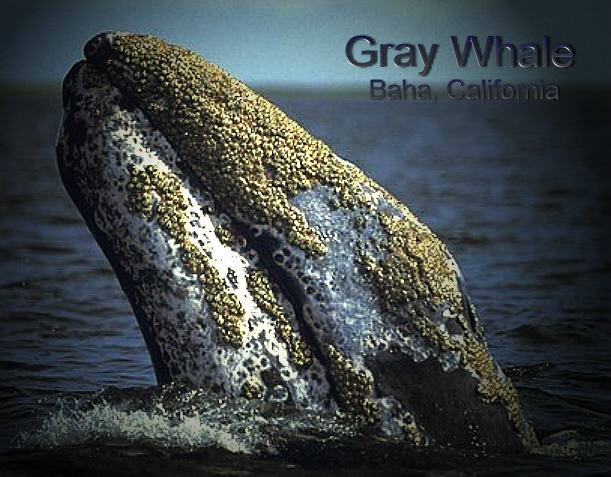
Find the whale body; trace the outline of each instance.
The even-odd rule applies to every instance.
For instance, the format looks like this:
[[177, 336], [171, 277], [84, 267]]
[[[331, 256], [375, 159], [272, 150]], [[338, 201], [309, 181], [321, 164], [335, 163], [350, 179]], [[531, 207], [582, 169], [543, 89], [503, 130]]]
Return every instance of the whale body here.
[[114, 270], [138, 320], [159, 383], [182, 382], [231, 396], [284, 402], [299, 408], [343, 413], [360, 422], [419, 446], [432, 444], [487, 452], [520, 452], [538, 443], [532, 428], [523, 415], [516, 390], [489, 353], [477, 313], [468, 296], [460, 270], [444, 244], [397, 199], [251, 89], [194, 53], [151, 36], [104, 32], [85, 44], [85, 60], [75, 64], [63, 82], [64, 115], [56, 147], [60, 174], [68, 192]]

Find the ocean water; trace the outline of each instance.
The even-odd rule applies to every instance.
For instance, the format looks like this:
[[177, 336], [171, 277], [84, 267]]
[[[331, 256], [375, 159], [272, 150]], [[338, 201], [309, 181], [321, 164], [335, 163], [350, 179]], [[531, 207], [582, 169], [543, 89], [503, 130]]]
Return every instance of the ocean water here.
[[0, 475], [78, 475], [84, 473], [126, 475], [255, 475], [360, 475], [410, 472], [419, 475], [525, 474], [532, 475], [607, 475], [611, 470], [611, 257], [609, 135], [611, 128], [611, 95], [599, 93], [566, 95], [560, 102], [476, 103], [441, 101], [437, 103], [388, 102], [360, 99], [298, 93], [269, 94], [288, 113], [400, 198], [449, 245], [464, 272], [473, 301], [478, 306], [492, 353], [517, 385], [526, 411], [544, 445], [534, 455], [479, 458], [431, 450], [410, 450], [366, 435], [334, 416], [299, 415], [279, 406], [228, 400], [180, 387], [157, 388], [148, 355], [135, 320], [112, 271], [62, 187], [55, 164], [54, 141], [61, 114], [60, 91], [0, 92]]

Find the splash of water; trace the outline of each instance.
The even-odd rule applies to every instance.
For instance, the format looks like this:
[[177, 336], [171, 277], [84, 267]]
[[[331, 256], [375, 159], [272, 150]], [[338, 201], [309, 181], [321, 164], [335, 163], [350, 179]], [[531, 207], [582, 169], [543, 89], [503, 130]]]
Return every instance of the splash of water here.
[[[282, 402], [276, 403], [242, 399], [231, 399], [198, 389], [190, 389], [178, 384], [160, 387], [124, 389], [110, 388], [93, 395], [59, 399], [55, 409], [48, 414], [36, 428], [19, 433], [13, 441], [13, 448], [29, 450], [44, 450], [95, 445], [124, 445], [166, 449], [177, 453], [192, 452], [207, 448], [216, 448], [236, 454], [265, 456], [290, 454], [292, 449], [306, 449], [305, 456], [318, 455], [317, 449], [347, 448], [345, 459], [349, 462], [356, 449], [365, 460], [367, 455], [375, 459], [384, 454], [384, 462], [391, 456], [398, 461], [427, 459], [426, 455], [435, 460], [443, 456], [449, 462], [472, 462], [468, 456], [454, 450], [431, 447], [426, 449], [413, 449], [401, 442], [374, 434], [372, 430], [357, 426], [341, 415], [298, 410]], [[611, 442], [585, 440], [575, 432], [565, 431], [545, 437], [540, 447], [533, 449], [530, 458], [584, 458], [604, 455], [611, 451]]]
[[279, 446], [292, 437], [311, 435], [323, 439], [337, 439], [354, 436], [359, 432], [358, 428], [344, 420], [342, 414], [323, 414], [306, 411], [298, 411], [283, 404], [239, 399], [232, 400], [201, 391], [174, 385], [146, 390], [107, 390], [91, 398], [59, 399], [56, 407], [36, 429], [19, 433], [13, 443], [13, 447], [21, 449], [44, 449], [85, 445], [98, 442], [110, 442], [133, 443], [189, 451], [205, 447], [217, 447], [234, 453], [249, 454], [277, 454]]

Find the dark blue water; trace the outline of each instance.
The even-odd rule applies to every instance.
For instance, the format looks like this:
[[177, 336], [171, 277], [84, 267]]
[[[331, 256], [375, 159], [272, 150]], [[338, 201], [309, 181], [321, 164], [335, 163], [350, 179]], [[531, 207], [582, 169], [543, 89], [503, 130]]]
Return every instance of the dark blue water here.
[[[62, 109], [58, 91], [30, 93], [0, 93], [0, 443], [0, 470], [38, 475], [111, 470], [126, 475], [180, 473], [219, 475], [241, 472], [282, 475], [286, 472], [357, 475], [375, 471], [401, 472], [406, 466], [425, 475], [496, 472], [580, 475], [605, 474], [611, 469], [611, 289], [609, 145], [611, 103], [608, 95], [568, 95], [557, 103], [380, 102], [310, 95], [277, 95], [277, 103], [342, 156], [352, 161], [410, 206], [449, 246], [465, 273], [471, 294], [481, 314], [492, 353], [513, 378], [529, 416], [547, 447], [539, 454], [517, 458], [499, 457], [472, 462], [458, 456], [408, 455], [358, 437], [344, 444], [298, 444], [283, 458], [235, 454], [202, 445], [189, 422], [180, 421], [180, 435], [169, 433], [167, 422], [135, 421], [137, 440], [112, 429], [97, 433], [91, 408], [105, 411], [94, 418], [124, 426], [134, 407], [150, 410], [159, 404], [153, 373], [137, 324], [113, 274], [62, 187], [55, 165], [53, 145]], [[49, 412], [90, 427], [77, 429], [70, 438], [40, 431]], [[24, 442], [22, 432], [38, 437], [39, 451], [8, 449]], [[103, 409], [90, 402], [99, 391], [110, 386]], [[121, 417], [109, 418], [110, 401], [122, 402]], [[187, 434], [193, 438], [185, 448], [179, 438]], [[70, 408], [66, 415], [58, 412], [58, 405]]]

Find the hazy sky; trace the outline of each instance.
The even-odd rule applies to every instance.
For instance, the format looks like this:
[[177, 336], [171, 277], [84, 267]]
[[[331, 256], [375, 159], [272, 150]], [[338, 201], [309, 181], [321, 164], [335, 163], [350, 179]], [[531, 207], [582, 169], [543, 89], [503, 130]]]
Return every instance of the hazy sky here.
[[[0, 83], [50, 83], [60, 81], [72, 63], [82, 57], [82, 46], [87, 39], [101, 31], [118, 30], [154, 34], [194, 50], [251, 84], [308, 84], [319, 85], [366, 84], [370, 78], [435, 83], [443, 83], [452, 78], [524, 80], [536, 81], [540, 79], [587, 84], [611, 84], [611, 69], [609, 57], [611, 2], [485, 1], [352, 1], [334, 2], [315, 0], [251, 1], [135, 1], [131, 0], [81, 1], [54, 1], [0, 0]], [[553, 42], [570, 42], [577, 50], [577, 64], [569, 69], [470, 68], [457, 68], [449, 38], [453, 34], [463, 39], [467, 35], [500, 35], [514, 43], [541, 42], [544, 34], [550, 35]], [[381, 42], [441, 44], [431, 73], [425, 79], [417, 75], [421, 68], [373, 67], [360, 69], [349, 64], [344, 53], [347, 40], [356, 34], [368, 34]]]

